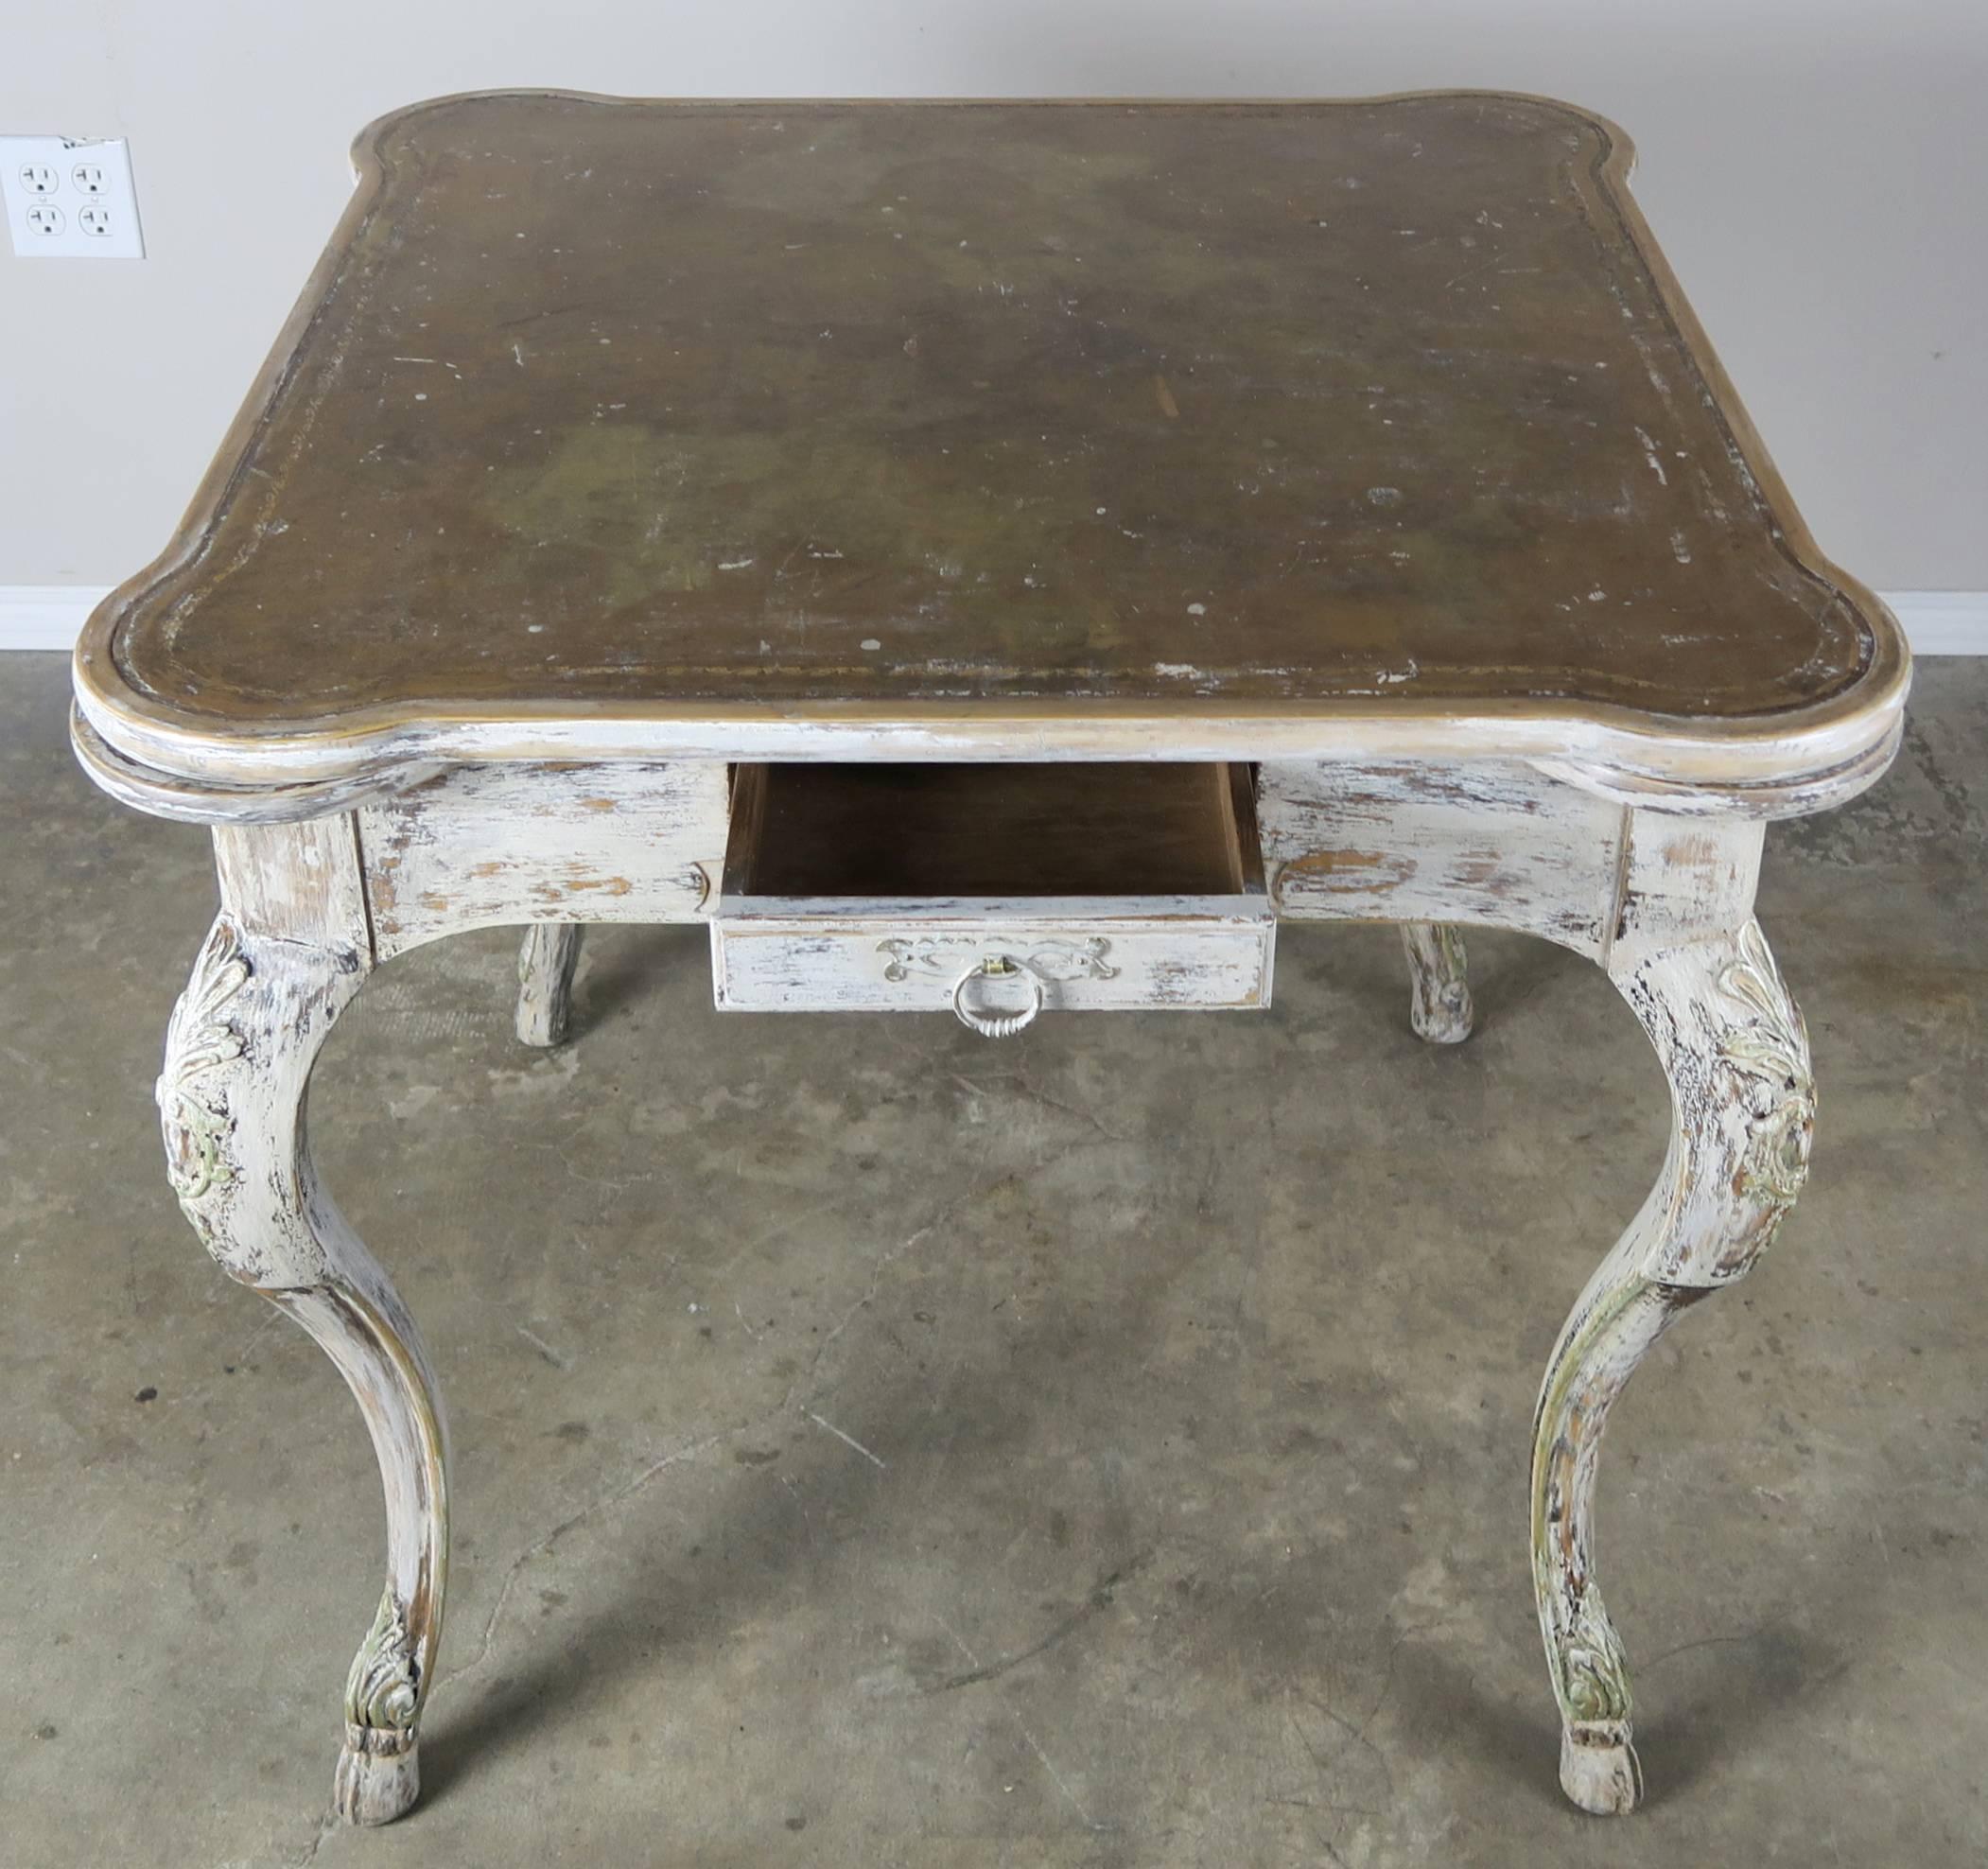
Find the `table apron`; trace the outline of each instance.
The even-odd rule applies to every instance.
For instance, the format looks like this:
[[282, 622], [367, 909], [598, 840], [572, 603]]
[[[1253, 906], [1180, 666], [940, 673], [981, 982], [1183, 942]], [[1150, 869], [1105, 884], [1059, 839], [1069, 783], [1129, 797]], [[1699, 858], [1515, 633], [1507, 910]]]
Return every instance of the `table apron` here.
[[[1520, 762], [1325, 762], [1267, 763], [1259, 769], [1257, 812], [1270, 900], [1279, 920], [1449, 921], [1531, 933], [1607, 964], [1618, 941], [1684, 941], [1734, 929], [1751, 914], [1764, 828], [1758, 820], [1712, 820], [1611, 803]], [[728, 814], [726, 767], [717, 760], [609, 767], [507, 764], [460, 768], [403, 795], [305, 825], [216, 828], [225, 891], [255, 927], [305, 939], [351, 923], [375, 961], [470, 928], [544, 921], [659, 923], [708, 920], [717, 910]]]
[[654, 924], [701, 920], [708, 910], [724, 855], [728, 810], [725, 764], [718, 760], [605, 766], [495, 764], [459, 768], [407, 794], [359, 809], [355, 815], [377, 955], [382, 959], [448, 934], [484, 926], [547, 920]]

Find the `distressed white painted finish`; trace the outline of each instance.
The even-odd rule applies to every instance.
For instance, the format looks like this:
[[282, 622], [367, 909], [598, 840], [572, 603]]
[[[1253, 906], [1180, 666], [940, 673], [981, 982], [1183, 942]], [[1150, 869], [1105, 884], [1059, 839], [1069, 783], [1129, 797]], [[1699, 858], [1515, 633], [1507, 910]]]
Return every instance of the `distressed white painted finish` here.
[[352, 817], [340, 816], [284, 827], [254, 825], [218, 830], [214, 834], [218, 882], [233, 925], [245, 934], [309, 941], [335, 952], [372, 955], [363, 878]]
[[724, 903], [711, 923], [716, 1003], [722, 1010], [917, 1011], [954, 1009], [963, 979], [1004, 961], [1038, 983], [1044, 1011], [1236, 1008], [1268, 1005], [1275, 930], [1268, 904], [1262, 897], [1240, 896], [1164, 899], [900, 902], [860, 900], [790, 905], [761, 898]]
[[1658, 1050], [1672, 1092], [1673, 1129], [1665, 1162], [1650, 1196], [1575, 1304], [1549, 1362], [1536, 1413], [1532, 1470], [1533, 1566], [1541, 1624], [1563, 1721], [1561, 1783], [1573, 1802], [1600, 1815], [1627, 1811], [1641, 1795], [1627, 1665], [1594, 1576], [1593, 1530], [1596, 1469], [1607, 1412], [1647, 1350], [1683, 1308], [1747, 1271], [1771, 1240], [1805, 1179], [1815, 1107], [1805, 1030], [1755, 922], [1749, 918], [1735, 929], [1703, 930], [1691, 941], [1663, 946], [1630, 937], [1616, 946], [1608, 969]]
[[1751, 918], [1765, 830], [1760, 822], [1682, 820], [1661, 812], [1638, 811], [1630, 815], [1622, 846], [1619, 891], [1613, 929], [1601, 956], [1621, 984], [1619, 946], [1649, 951], [1667, 943], [1683, 945], [1734, 932]]
[[323, 1347], [357, 1397], [379, 1463], [388, 1520], [388, 1571], [377, 1616], [354, 1662], [345, 1701], [346, 1738], [335, 1781], [335, 1808], [352, 1823], [384, 1823], [407, 1808], [418, 1791], [417, 1724], [439, 1645], [446, 1564], [447, 1442], [436, 1385], [418, 1334], [392, 1284], [318, 1182], [304, 1121], [308, 1077], [324, 1038], [373, 966], [353, 820], [347, 817], [288, 828], [261, 827], [216, 831], [222, 907], [171, 1022], [158, 1095], [169, 1176], [188, 1219], [221, 1266], [295, 1318]]
[[[1657, 1335], [1695, 1298], [1744, 1275], [1789, 1209], [1805, 1175], [1815, 1104], [1805, 1029], [1752, 917], [1762, 840], [1761, 823], [1620, 807], [1525, 766], [1389, 766], [1264, 767], [1257, 804], [1271, 887], [1282, 914], [1292, 918], [1399, 919], [1405, 912], [1543, 934], [1601, 962], [1648, 1033], [1670, 1087], [1675, 1120], [1666, 1157], [1648, 1200], [1575, 1306], [1549, 1364], [1538, 1407], [1532, 1472], [1533, 1570], [1542, 1628], [1562, 1720], [1561, 1786], [1584, 1810], [1627, 1812], [1641, 1795], [1626, 1661], [1594, 1578], [1593, 1505], [1600, 1436], [1609, 1407]], [[1418, 991], [1447, 970], [1439, 953], [1417, 961]]]
[[1466, 952], [1461, 934], [1445, 924], [1411, 923], [1403, 925], [1402, 933], [1411, 975], [1411, 1023], [1418, 1036], [1430, 1043], [1454, 1044], [1467, 1039], [1474, 1026], [1474, 1011], [1469, 986]]
[[291, 824], [345, 812], [357, 805], [410, 790], [444, 773], [444, 765], [435, 761], [395, 762], [387, 770], [369, 764], [325, 779], [305, 778], [268, 785], [240, 786], [225, 779], [174, 775], [140, 764], [104, 740], [91, 725], [79, 703], [71, 705], [70, 740], [79, 764], [96, 784], [122, 804], [169, 820], [210, 825]]
[[1611, 960], [1611, 975], [1651, 1039], [1669, 1082], [1674, 1107], [1673, 1136], [1663, 1172], [1631, 1232], [1641, 1243], [1635, 1269], [1643, 1277], [1673, 1285], [1715, 1286], [1743, 1276], [1772, 1236], [1805, 1178], [1815, 1106], [1806, 1032], [1756, 924], [1750, 919], [1736, 931], [1672, 946], [1625, 939]]
[[520, 1042], [536, 1047], [552, 1047], [564, 1042], [569, 1029], [572, 979], [579, 956], [582, 930], [577, 923], [544, 922], [530, 927], [523, 937], [518, 961], [519, 986], [515, 1027]]
[[1603, 951], [1616, 897], [1627, 814], [1621, 807], [1546, 779], [1522, 763], [1472, 766], [1391, 761], [1384, 765], [1273, 763], [1261, 768], [1257, 806], [1268, 887], [1286, 918], [1483, 923], [1542, 935], [1594, 957]]
[[728, 812], [724, 765], [705, 762], [590, 769], [558, 765], [479, 766], [461, 769], [357, 813], [375, 935], [381, 960], [450, 932], [530, 920], [663, 923], [700, 919], [724, 859]]
[[1876, 781], [1895, 751], [1908, 681], [1902, 673], [1857, 714], [1783, 733], [1686, 722], [1660, 740], [1610, 722], [1571, 719], [1548, 710], [1409, 713], [1379, 704], [1319, 720], [1273, 711], [1103, 709], [1079, 717], [1021, 704], [940, 707], [915, 718], [879, 717], [853, 707], [797, 715], [759, 707], [725, 709], [650, 703], [625, 716], [587, 713], [522, 723], [463, 709], [444, 722], [391, 723], [326, 743], [312, 739], [198, 736], [150, 719], [131, 700], [112, 707], [87, 683], [77, 690], [82, 721], [118, 762], [122, 798], [156, 814], [211, 821], [295, 816], [298, 797], [336, 798], [341, 804], [394, 795], [435, 770], [480, 763], [526, 764], [549, 760], [588, 764], [719, 761], [1194, 760], [1377, 763], [1410, 758], [1444, 764], [1539, 760], [1558, 762], [1569, 782], [1618, 802], [1643, 800], [1675, 812], [1792, 816], [1843, 804]]
[[1278, 918], [1403, 920], [1424, 1036], [1460, 1037], [1470, 1004], [1457, 924], [1540, 934], [1600, 962], [1646, 1028], [1672, 1091], [1674, 1134], [1651, 1194], [1569, 1315], [1542, 1386], [1532, 1458], [1533, 1570], [1543, 1634], [1562, 1721], [1561, 1783], [1583, 1809], [1622, 1812], [1640, 1796], [1627, 1668], [1596, 1580], [1592, 1511], [1600, 1438], [1610, 1406], [1656, 1336], [1691, 1301], [1744, 1275], [1791, 1206], [1805, 1171], [1814, 1104], [1805, 1034], [1752, 916], [1762, 838], [1758, 820], [1696, 818], [1609, 801], [1522, 763], [1419, 765], [1265, 766], [1257, 805], [1269, 893], [1228, 897], [975, 900], [706, 899], [726, 845], [724, 767], [502, 768], [459, 772], [397, 799], [310, 822], [218, 830], [223, 911], [173, 1022], [160, 1099], [173, 1182], [193, 1223], [223, 1266], [290, 1311], [325, 1347], [360, 1400], [379, 1457], [390, 1523], [388, 1585], [349, 1685], [337, 1808], [355, 1822], [384, 1822], [416, 1795], [415, 1733], [439, 1639], [445, 1546], [445, 1447], [438, 1398], [419, 1339], [387, 1280], [315, 1182], [301, 1120], [309, 1068], [325, 1033], [380, 955], [491, 922], [534, 922], [524, 955], [521, 1032], [549, 1038], [562, 1011], [580, 919], [711, 919], [718, 1003], [730, 1006], [958, 1010], [987, 1032], [1015, 1030], [1040, 1009], [1265, 1004]]

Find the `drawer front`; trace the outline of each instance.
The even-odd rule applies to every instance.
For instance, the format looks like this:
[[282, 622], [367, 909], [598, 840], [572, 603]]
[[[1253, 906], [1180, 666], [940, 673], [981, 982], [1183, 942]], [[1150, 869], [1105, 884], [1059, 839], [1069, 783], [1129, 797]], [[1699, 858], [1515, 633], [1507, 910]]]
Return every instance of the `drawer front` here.
[[1274, 925], [1262, 902], [1237, 899], [1234, 912], [1160, 912], [1149, 915], [935, 914], [909, 908], [894, 916], [881, 906], [845, 914], [720, 914], [711, 922], [716, 996], [720, 1008], [749, 1010], [952, 1010], [978, 1031], [1015, 1030], [1041, 1012], [1113, 1009], [1229, 1009], [1266, 1006], [1270, 998]]

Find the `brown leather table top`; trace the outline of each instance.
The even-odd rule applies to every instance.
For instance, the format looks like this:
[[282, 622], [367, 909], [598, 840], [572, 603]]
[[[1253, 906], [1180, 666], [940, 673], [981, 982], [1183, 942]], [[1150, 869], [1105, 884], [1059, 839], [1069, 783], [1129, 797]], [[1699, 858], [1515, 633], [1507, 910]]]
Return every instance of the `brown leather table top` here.
[[201, 739], [338, 736], [380, 724], [855, 709], [883, 720], [999, 706], [1055, 715], [1432, 713], [1722, 724], [1841, 718], [1903, 686], [1904, 650], [1883, 607], [1817, 555], [1627, 196], [1619, 131], [1545, 100], [1460, 93], [1319, 104], [660, 103], [510, 93], [445, 100], [384, 119], [359, 144], [366, 180], [172, 550], [98, 612], [78, 669], [98, 726], [126, 716]]

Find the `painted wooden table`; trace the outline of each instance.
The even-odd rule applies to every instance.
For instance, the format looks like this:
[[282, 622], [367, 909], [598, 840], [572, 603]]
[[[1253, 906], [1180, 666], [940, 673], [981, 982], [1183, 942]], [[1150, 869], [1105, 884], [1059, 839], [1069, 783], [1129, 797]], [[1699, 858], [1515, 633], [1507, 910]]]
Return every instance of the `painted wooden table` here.
[[1660, 1331], [1754, 1263], [1803, 1184], [1814, 1109], [1806, 1035], [1752, 913], [1765, 820], [1833, 806], [1873, 781], [1895, 748], [1910, 664], [1884, 606], [1818, 554], [1627, 192], [1628, 143], [1606, 122], [1546, 100], [1471, 93], [1317, 104], [682, 104], [501, 93], [416, 106], [359, 138], [357, 192], [172, 546], [97, 611], [77, 652], [75, 744], [96, 780], [141, 810], [214, 824], [222, 907], [171, 1023], [158, 1092], [173, 1187], [218, 1263], [309, 1330], [353, 1387], [379, 1455], [391, 1538], [385, 1592], [347, 1683], [338, 1809], [377, 1823], [409, 1807], [445, 1598], [446, 1443], [434, 1374], [401, 1300], [315, 1179], [303, 1123], [306, 1080], [328, 1028], [380, 962], [461, 929], [528, 923], [520, 1031], [556, 1039], [580, 923], [706, 921], [721, 1007], [947, 1010], [993, 1037], [1075, 1010], [1266, 1006], [1278, 919], [1404, 923], [1421, 1033], [1456, 1040], [1471, 1022], [1459, 924], [1522, 930], [1591, 956], [1621, 988], [1669, 1076], [1675, 1132], [1650, 1197], [1576, 1302], [1546, 1368], [1531, 1457], [1532, 1569], [1574, 1801], [1623, 1812], [1639, 1795], [1625, 1660], [1595, 1580], [1591, 1501], [1607, 1408]]

